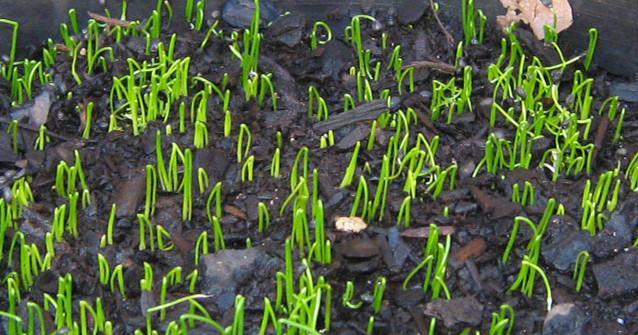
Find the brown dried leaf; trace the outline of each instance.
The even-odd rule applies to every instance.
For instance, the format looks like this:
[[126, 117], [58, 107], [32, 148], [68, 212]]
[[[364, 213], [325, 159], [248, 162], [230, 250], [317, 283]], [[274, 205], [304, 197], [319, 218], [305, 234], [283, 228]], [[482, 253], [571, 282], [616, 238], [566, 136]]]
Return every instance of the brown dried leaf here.
[[512, 22], [517, 22], [521, 21], [529, 25], [537, 38], [544, 39], [544, 25], [555, 26], [557, 32], [560, 32], [570, 27], [573, 21], [572, 10], [568, 0], [551, 0], [551, 7], [545, 6], [541, 0], [501, 0], [502, 5], [506, 10], [506, 14], [502, 16], [497, 16], [497, 22], [501, 28], [508, 28]]
[[335, 225], [336, 229], [343, 232], [358, 233], [366, 229], [367, 225], [363, 219], [359, 217], [341, 217], [339, 216], [335, 218]]

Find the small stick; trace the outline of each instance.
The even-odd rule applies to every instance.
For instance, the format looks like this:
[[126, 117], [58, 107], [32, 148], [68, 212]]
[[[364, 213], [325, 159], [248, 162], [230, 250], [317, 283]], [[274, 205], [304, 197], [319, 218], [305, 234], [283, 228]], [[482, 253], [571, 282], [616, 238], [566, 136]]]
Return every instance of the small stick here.
[[89, 17], [99, 22], [105, 23], [112, 26], [119, 26], [125, 28], [129, 28], [130, 24], [130, 22], [118, 19], [108, 17], [95, 13], [89, 11], [87, 13]]
[[446, 38], [450, 47], [453, 47], [455, 44], [454, 38], [452, 36], [447, 30], [444, 26], [440, 19], [434, 6], [434, 1], [430, 0], [430, 6], [438, 25], [442, 31]]
[[385, 111], [391, 110], [390, 109], [385, 101], [381, 99], [377, 99], [359, 106], [351, 110], [331, 117], [325, 121], [319, 122], [313, 125], [313, 129], [321, 133], [323, 133], [340, 128], [347, 125], [359, 122], [374, 120]]
[[[62, 135], [46, 130], [46, 134], [51, 137], [59, 140], [66, 141], [71, 141], [72, 139]], [[26, 124], [18, 123], [18, 127], [24, 130], [36, 133], [40, 132], [39, 131], [39, 129], [35, 127]], [[8, 120], [4, 118], [0, 118], [0, 123], [9, 124], [11, 124], [12, 120]]]
[[449, 74], [455, 74], [457, 70], [455, 66], [442, 62], [436, 62], [424, 60], [422, 61], [415, 61], [403, 66], [403, 69], [414, 67], [415, 69], [428, 68], [444, 73]]

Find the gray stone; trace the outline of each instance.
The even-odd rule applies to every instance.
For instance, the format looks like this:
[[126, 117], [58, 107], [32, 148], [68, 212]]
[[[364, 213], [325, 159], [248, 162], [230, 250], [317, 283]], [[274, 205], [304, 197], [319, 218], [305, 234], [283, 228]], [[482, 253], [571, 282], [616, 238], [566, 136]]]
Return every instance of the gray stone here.
[[588, 318], [578, 307], [571, 303], [557, 304], [550, 310], [545, 319], [543, 326], [543, 335], [562, 335], [566, 334], [575, 335], [580, 335], [584, 333], [584, 328], [588, 321]]
[[[222, 12], [222, 19], [234, 27], [243, 28], [249, 27], [252, 21], [255, 9], [254, 0], [228, 0], [224, 5]], [[260, 3], [260, 14], [262, 22], [273, 22], [280, 14], [270, 0], [262, 0]]]
[[213, 254], [207, 255], [202, 258], [203, 276], [201, 282], [203, 294], [211, 295], [212, 299], [220, 310], [225, 311], [232, 307], [239, 287], [253, 277], [253, 275], [272, 272], [273, 277], [275, 271], [279, 266], [281, 262], [279, 260], [269, 256], [262, 250], [258, 248], [251, 248], [247, 249], [228, 249], [219, 251]]
[[562, 233], [550, 243], [542, 248], [542, 254], [546, 262], [549, 262], [555, 268], [561, 271], [567, 271], [572, 269], [579, 253], [584, 250], [589, 252], [592, 247], [592, 239], [590, 235], [583, 231], [572, 231]]
[[618, 96], [620, 100], [628, 102], [638, 102], [638, 82], [623, 83], [619, 83], [615, 82], [610, 87], [610, 96]]
[[605, 226], [603, 230], [596, 235], [593, 240], [593, 254], [597, 257], [602, 258], [607, 257], [632, 244], [632, 230], [627, 221], [627, 216], [618, 212], [614, 212]]
[[293, 13], [281, 16], [274, 21], [268, 29], [268, 32], [273, 38], [289, 47], [294, 47], [301, 41], [305, 24], [305, 18], [298, 14]]
[[638, 290], [638, 250], [633, 249], [628, 252], [619, 254], [610, 260], [603, 263], [594, 264], [593, 269], [594, 275], [598, 284], [598, 295], [602, 298], [611, 298], [629, 294]]
[[482, 314], [484, 307], [474, 296], [467, 296], [466, 297], [454, 298], [450, 300], [438, 299], [427, 304], [424, 313], [429, 316], [435, 317], [444, 321], [445, 327], [450, 328], [454, 327], [460, 324], [474, 326], [479, 326], [482, 319]]

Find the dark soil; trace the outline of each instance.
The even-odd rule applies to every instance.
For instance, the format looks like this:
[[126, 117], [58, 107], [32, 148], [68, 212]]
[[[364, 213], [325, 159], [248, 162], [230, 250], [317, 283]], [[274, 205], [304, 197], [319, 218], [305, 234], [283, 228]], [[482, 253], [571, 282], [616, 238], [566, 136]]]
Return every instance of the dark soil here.
[[[320, 193], [326, 208], [327, 234], [333, 245], [333, 261], [331, 265], [311, 264], [315, 276], [324, 275], [333, 288], [332, 334], [364, 334], [372, 311], [370, 300], [375, 280], [382, 275], [389, 280], [382, 311], [375, 316], [375, 334], [427, 334], [431, 316], [437, 316], [436, 333], [457, 334], [467, 327], [488, 333], [493, 313], [505, 302], [516, 310], [515, 334], [540, 334], [546, 317], [545, 288], [538, 279], [532, 298], [508, 290], [517, 276], [531, 231], [522, 228], [509, 263], [500, 262], [516, 215], [539, 221], [548, 198], [554, 198], [565, 207], [565, 215], [553, 219], [542, 243], [540, 264], [551, 283], [554, 305], [575, 304], [567, 315], [585, 326], [573, 334], [635, 334], [638, 330], [638, 299], [636, 251], [631, 247], [636, 235], [638, 196], [624, 183], [617, 208], [604, 231], [594, 238], [580, 231], [581, 197], [586, 180], [621, 164], [622, 172], [635, 152], [638, 121], [630, 105], [625, 121], [623, 142], [612, 145], [613, 128], [596, 115], [591, 128], [598, 136], [592, 176], [580, 175], [552, 182], [550, 172], [537, 167], [543, 152], [551, 143], [538, 143], [530, 170], [500, 171], [496, 176], [482, 172], [472, 179], [473, 167], [482, 159], [489, 130], [489, 104], [493, 88], [486, 78], [487, 66], [495, 61], [500, 51], [500, 32], [490, 32], [484, 44], [467, 46], [463, 62], [474, 69], [473, 111], [460, 115], [450, 124], [431, 120], [429, 108], [432, 80], [462, 79], [462, 73], [449, 74], [428, 67], [416, 71], [416, 91], [399, 96], [393, 74], [385, 69], [373, 88], [375, 95], [389, 87], [400, 108], [413, 107], [420, 117], [412, 129], [430, 139], [437, 134], [442, 142], [437, 159], [444, 167], [455, 161], [459, 168], [456, 188], [434, 199], [420, 185], [412, 209], [412, 228], [397, 227], [397, 215], [404, 196], [402, 175], [391, 184], [384, 220], [371, 222], [366, 230], [358, 234], [336, 231], [333, 217], [349, 215], [357, 186], [338, 188], [357, 141], [367, 143], [370, 121], [354, 122], [334, 129], [336, 146], [321, 150], [315, 118], [307, 118], [307, 87], [314, 84], [326, 100], [332, 116], [340, 114], [345, 92], [354, 93], [356, 84], [346, 71], [356, 63], [355, 52], [341, 37], [311, 52], [307, 37], [291, 47], [279, 42], [277, 22], [264, 30], [260, 66], [264, 73], [271, 72], [280, 99], [278, 111], [273, 113], [270, 100], [262, 109], [254, 102], [244, 102], [239, 61], [228, 51], [228, 42], [213, 38], [203, 51], [198, 48], [205, 34], [185, 28], [177, 19], [164, 29], [161, 40], [168, 41], [174, 31], [178, 36], [175, 58], [191, 57], [191, 71], [219, 84], [224, 73], [230, 74], [233, 137], [223, 137], [224, 120], [219, 99], [210, 99], [208, 109], [209, 146], [194, 151], [194, 167], [207, 170], [212, 185], [222, 180], [224, 215], [221, 219], [228, 254], [212, 253], [213, 234], [204, 209], [208, 193], [194, 192], [193, 219], [182, 223], [182, 193], [159, 192], [153, 223], [168, 229], [175, 248], [171, 251], [139, 251], [137, 213], [144, 212], [145, 165], [156, 163], [155, 132], [165, 132], [164, 122], [153, 122], [136, 138], [125, 121], [123, 131], [107, 132], [110, 112], [108, 100], [113, 77], [127, 74], [126, 57], [147, 61], [143, 39], [127, 38], [118, 44], [105, 35], [103, 43], [114, 48], [117, 60], [111, 64], [109, 72], [86, 75], [84, 57], [77, 66], [84, 82], [77, 86], [70, 72], [71, 58], [60, 52], [52, 70], [55, 88], [36, 87], [34, 97], [49, 91], [52, 97], [46, 125], [52, 139], [43, 152], [32, 149], [38, 130], [25, 122], [19, 133], [19, 152], [14, 153], [5, 126], [19, 108], [9, 105], [9, 83], [0, 80], [0, 171], [6, 174], [0, 186], [10, 187], [13, 173], [27, 174], [35, 199], [16, 221], [26, 240], [44, 250], [44, 234], [50, 230], [54, 209], [65, 201], [52, 189], [59, 160], [73, 161], [73, 150], [79, 151], [91, 194], [91, 205], [79, 213], [79, 238], [68, 237], [55, 245], [56, 253], [51, 269], [38, 275], [32, 290], [22, 292], [22, 315], [26, 321], [26, 300], [42, 304], [43, 293], [56, 294], [57, 278], [69, 273], [73, 276], [74, 315], [79, 319], [78, 301], [103, 299], [106, 318], [114, 323], [115, 334], [130, 334], [146, 327], [145, 309], [158, 304], [161, 278], [174, 267], [181, 266], [185, 275], [194, 270], [194, 243], [202, 231], [210, 232], [211, 252], [200, 265], [200, 279], [196, 291], [210, 293], [217, 277], [206, 277], [218, 258], [255, 257], [255, 262], [235, 265], [242, 275], [220, 288], [225, 294], [202, 300], [213, 318], [226, 326], [232, 322], [234, 293], [246, 296], [246, 334], [256, 334], [261, 321], [264, 297], [275, 298], [275, 271], [283, 271], [284, 240], [291, 235], [292, 214], [277, 215], [290, 190], [289, 174], [298, 150], [309, 147], [310, 169], [319, 169]], [[429, 11], [413, 26], [385, 25], [381, 30], [365, 29], [364, 38], [374, 57], [387, 63], [392, 49], [381, 50], [377, 45], [383, 31], [393, 43], [402, 45], [404, 63], [425, 60], [454, 64], [454, 50]], [[436, 223], [453, 239], [446, 279], [453, 300], [432, 302], [419, 286], [420, 274], [405, 291], [400, 287], [409, 272], [422, 260], [427, 234], [422, 228]], [[374, 186], [392, 129], [382, 129], [373, 150], [361, 150], [356, 178], [363, 173]], [[235, 159], [238, 126], [244, 123], [251, 129], [253, 140], [251, 152], [255, 157], [254, 182], [241, 182], [241, 166]], [[127, 299], [99, 284], [97, 254], [105, 255], [112, 267], [123, 263]], [[583, 289], [577, 293], [572, 279], [573, 263], [581, 245], [588, 245], [592, 258], [586, 272]], [[524, 207], [511, 202], [512, 184], [528, 181], [534, 185], [537, 197], [535, 206]], [[187, 133], [179, 134], [176, 112], [169, 120], [174, 133], [163, 137], [165, 158], [172, 143], [192, 148], [193, 132], [189, 121]], [[587, 75], [594, 79], [595, 107], [605, 99], [611, 78], [596, 68]], [[283, 133], [282, 178], [271, 178], [270, 167], [278, 130]], [[113, 202], [118, 205], [114, 246], [99, 248]], [[85, 116], [75, 108], [95, 102], [92, 137], [81, 140]], [[345, 308], [340, 301], [348, 279], [355, 283], [355, 301], [364, 301], [362, 309]], [[154, 268], [155, 288], [151, 296], [140, 291], [139, 280], [143, 278], [145, 261]], [[538, 53], [548, 64], [556, 57], [551, 49], [522, 36], [527, 51]], [[268, 205], [272, 218], [271, 226], [261, 234], [257, 228], [259, 201]], [[187, 281], [170, 289], [167, 302], [190, 294]], [[186, 310], [170, 309], [165, 322], [154, 320], [154, 328], [160, 330]], [[5, 257], [0, 266], [3, 278], [20, 264], [18, 254], [10, 267]], [[3, 249], [7, 255], [15, 230], [8, 229]], [[249, 239], [259, 256], [241, 254]], [[54, 331], [54, 313], [45, 312], [48, 332]], [[571, 76], [566, 73], [556, 80], [571, 88]], [[0, 295], [0, 309], [9, 308], [5, 289]], [[196, 85], [184, 101], [189, 107], [193, 94], [202, 88]], [[505, 134], [513, 133], [504, 123], [497, 125]], [[296, 258], [296, 270], [302, 271], [300, 258]], [[362, 162], [368, 162], [371, 171], [364, 171]], [[3, 318], [0, 333], [8, 330]], [[226, 33], [232, 29], [220, 22]], [[209, 333], [203, 328], [191, 333]], [[568, 334], [560, 330], [546, 333]]]

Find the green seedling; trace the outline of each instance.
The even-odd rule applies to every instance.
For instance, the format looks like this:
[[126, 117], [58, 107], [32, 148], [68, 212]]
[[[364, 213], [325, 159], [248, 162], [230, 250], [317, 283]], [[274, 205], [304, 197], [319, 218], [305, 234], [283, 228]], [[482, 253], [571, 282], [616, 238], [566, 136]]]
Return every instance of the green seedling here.
[[[546, 303], [547, 307], [547, 311], [551, 311], [552, 301], [552, 293], [550, 284], [548, 279], [544, 271], [538, 265], [533, 262], [529, 261], [527, 254], [523, 259], [521, 267], [526, 267], [530, 269], [526, 270], [531, 273], [538, 272], [544, 282], [547, 294]], [[510, 291], [515, 290], [518, 282], [517, 280], [510, 289]], [[531, 296], [531, 292], [528, 296]], [[531, 287], [533, 288], [533, 284]]]
[[281, 177], [280, 172], [280, 159], [281, 153], [279, 148], [276, 148], [272, 158], [271, 167], [270, 171], [272, 177], [277, 178]]
[[398, 226], [402, 226], [407, 228], [410, 227], [411, 219], [411, 207], [412, 199], [410, 196], [406, 196], [402, 202], [402, 203], [400, 207], [397, 219], [397, 224]]
[[342, 305], [351, 309], [358, 309], [362, 306], [363, 302], [359, 301], [358, 303], [353, 303], [352, 300], [354, 296], [355, 289], [354, 287], [354, 283], [351, 281], [347, 281], [346, 284], [345, 291], [342, 297]]
[[584, 62], [584, 66], [585, 70], [589, 70], [593, 59], [598, 40], [598, 30], [595, 28], [590, 28], [589, 31], [589, 42], [587, 54]]
[[108, 261], [104, 255], [100, 253], [98, 253], [98, 265], [99, 281], [103, 286], [107, 286], [109, 285], [110, 277], [110, 266]]
[[262, 36], [259, 30], [260, 22], [260, 7], [259, 0], [255, 0], [255, 9], [250, 28], [246, 29], [243, 33], [243, 50], [240, 51], [238, 34], [234, 34], [234, 42], [229, 46], [232, 53], [241, 61], [242, 73], [241, 81], [245, 94], [246, 102], [257, 95], [257, 82], [259, 78], [257, 74], [258, 68], [260, 48]]
[[[182, 283], [182, 268], [178, 266], [169, 271], [162, 279], [160, 294], [160, 305], [166, 304], [167, 296], [169, 285], [174, 286], [178, 285]], [[160, 312], [160, 320], [164, 321], [166, 314], [166, 309], [162, 309]]]
[[241, 172], [241, 181], [244, 182], [248, 181], [251, 182], [253, 181], [254, 161], [255, 160], [254, 155], [250, 155], [245, 161], [242, 167]]
[[157, 175], [154, 165], [148, 164], [146, 167], [146, 179], [145, 208], [144, 215], [147, 217], [152, 217], [155, 212], [155, 208], [157, 193]]
[[585, 250], [584, 250], [579, 253], [575, 262], [574, 271], [572, 278], [576, 284], [576, 291], [579, 292], [582, 288], [583, 283], [587, 264], [590, 258], [590, 254]]
[[638, 192], [638, 153], [636, 153], [632, 158], [630, 162], [627, 167], [625, 174], [625, 178], [629, 181], [630, 187], [634, 192]]
[[381, 276], [380, 277], [379, 276], [375, 282], [375, 284], [373, 294], [373, 310], [375, 314], [378, 314], [381, 310], [383, 302], [383, 299], [386, 287], [387, 281], [385, 277]]
[[323, 202], [319, 199], [316, 206], [315, 221], [315, 241], [312, 245], [310, 254], [314, 253], [315, 259], [319, 262], [323, 264], [329, 264], [332, 262], [331, 243], [325, 236], [325, 228], [324, 211]]
[[[309, 162], [309, 151], [308, 147], [304, 146], [298, 152], [291, 168], [290, 177], [290, 184], [291, 190], [296, 189], [302, 176], [304, 180], [308, 180]], [[302, 173], [301, 178], [299, 175], [299, 169], [302, 169]]]
[[123, 264], [119, 264], [111, 271], [110, 285], [110, 289], [114, 294], [118, 290], [123, 299], [126, 299], [124, 281], [123, 268]]
[[252, 141], [252, 135], [248, 126], [242, 123], [239, 129], [239, 133], [237, 143], [237, 162], [242, 164], [243, 159], [247, 158], [251, 149]]
[[19, 28], [19, 23], [8, 19], [0, 18], [0, 24], [5, 24], [11, 26], [12, 30], [11, 47], [9, 55], [9, 60], [7, 64], [3, 64], [1, 68], [3, 77], [8, 81], [11, 81], [14, 72], [14, 68], [15, 56], [17, 48], [17, 43]]
[[44, 151], [46, 144], [50, 143], [50, 138], [47, 133], [47, 130], [45, 125], [41, 125], [39, 129], [37, 139], [36, 137], [34, 148], [39, 151]]
[[200, 167], [199, 167], [197, 171], [198, 183], [199, 192], [200, 194], [204, 194], [207, 189], [209, 188], [210, 184], [210, 180], [208, 174], [204, 168]]
[[367, 182], [364, 176], [362, 174], [359, 178], [357, 189], [351, 211], [350, 216], [357, 216], [359, 210], [360, 204], [362, 209], [359, 217], [366, 217], [366, 213], [369, 205], [368, 206], [369, 198], [368, 200], [369, 192]]
[[515, 323], [515, 313], [513, 308], [510, 305], [504, 304], [500, 306], [499, 313], [493, 312], [489, 331], [489, 335], [511, 335], [513, 331]]
[[328, 107], [325, 100], [321, 97], [319, 92], [316, 87], [312, 86], [308, 86], [308, 117], [311, 118], [315, 113], [318, 121], [327, 120], [329, 115]]
[[182, 221], [190, 221], [192, 217], [193, 197], [193, 159], [191, 150], [187, 148], [184, 153], [183, 160], [184, 175], [183, 176], [183, 193], [182, 216]]
[[[171, 237], [169, 232], [162, 226], [158, 224], [157, 226], [156, 224], [156, 233], [158, 249], [161, 251], [170, 251], [174, 249], [174, 245], [171, 241]], [[169, 241], [167, 243], [165, 239]]]
[[196, 15], [195, 24], [194, 26], [197, 31], [201, 31], [205, 21], [205, 12], [206, 14], [205, 7], [206, 1], [202, 0], [199, 0], [196, 5]]
[[[314, 22], [312, 30], [310, 34], [310, 41], [311, 49], [313, 50], [317, 49], [319, 45], [323, 45], [326, 44], [332, 40], [332, 31], [328, 24], [322, 21]], [[324, 34], [320, 34], [321, 30], [323, 30]]]
[[349, 163], [343, 178], [340, 184], [340, 188], [345, 188], [351, 185], [356, 171], [358, 157], [361, 145], [360, 141], [358, 141], [355, 146], [351, 158], [350, 163]]
[[525, 181], [524, 186], [524, 190], [521, 196], [520, 188], [519, 184], [513, 184], [512, 187], [513, 188], [512, 193], [512, 202], [518, 203], [525, 207], [529, 206], [533, 206], [535, 202], [535, 190], [533, 185], [529, 181]]
[[346, 38], [352, 45], [358, 57], [359, 74], [360, 73], [367, 78], [371, 78], [371, 74], [369, 70], [369, 62], [366, 61], [366, 51], [370, 52], [368, 50], [364, 51], [363, 41], [361, 31], [361, 20], [376, 21], [376, 18], [366, 15], [354, 15], [351, 20], [351, 24], [345, 28], [344, 34]]
[[558, 33], [556, 29], [555, 25], [544, 24], [544, 42], [547, 44], [558, 43]]
[[451, 242], [450, 235], [446, 236], [446, 242], [445, 246], [439, 242], [440, 229], [435, 225], [430, 223], [430, 231], [426, 245], [424, 257], [423, 261], [414, 268], [408, 275], [404, 281], [402, 287], [405, 290], [413, 277], [425, 267], [425, 278], [422, 287], [424, 292], [431, 291], [432, 299], [438, 299], [442, 288], [448, 300], [452, 298], [445, 282], [445, 275], [447, 268], [447, 264]]
[[607, 212], [611, 212], [617, 208], [621, 184], [621, 180], [618, 177], [620, 173], [619, 167], [615, 169], [601, 174], [595, 189], [592, 189], [592, 184], [591, 180], [587, 180], [583, 191], [583, 196], [581, 202], [581, 206], [583, 209], [583, 214], [580, 227], [584, 230], [589, 231], [592, 236], [604, 228], [604, 224], [607, 218], [603, 212], [606, 208]]
[[144, 276], [145, 277], [140, 280], [140, 290], [148, 292], [152, 292], [153, 288], [153, 282], [154, 274], [152, 266], [148, 263], [144, 261]]
[[[462, 0], [462, 19], [464, 35], [464, 41], [466, 45], [474, 44], [478, 43], [483, 44], [484, 33], [487, 21], [487, 18], [481, 10], [475, 8], [474, 0]], [[477, 15], [478, 17], [478, 25], [477, 22]]]
[[139, 232], [139, 250], [146, 250], [146, 231], [148, 231], [150, 246], [151, 251], [155, 250], [155, 238], [154, 229], [149, 218], [142, 214], [137, 215], [138, 220]]
[[259, 202], [258, 207], [258, 230], [261, 234], [262, 233], [269, 227], [270, 223], [270, 214], [267, 206], [263, 202]]

